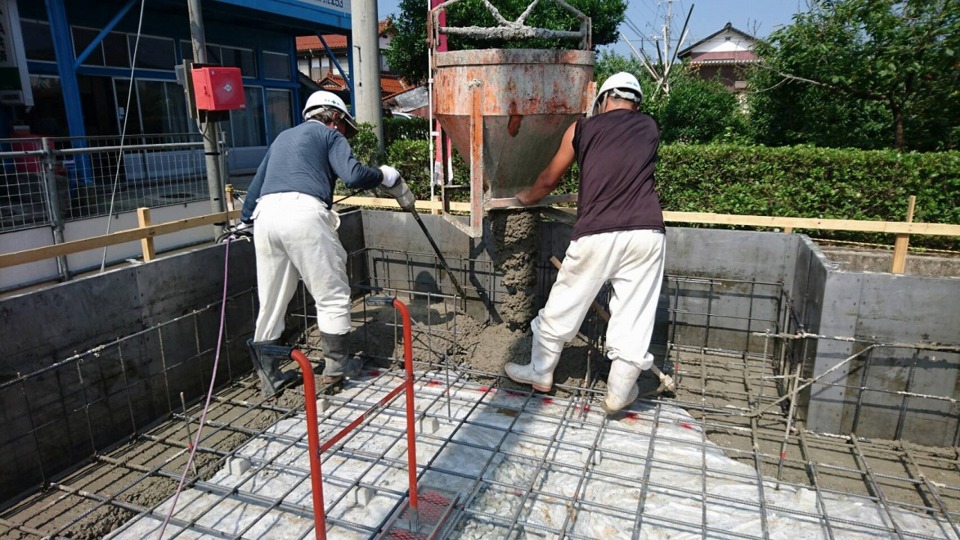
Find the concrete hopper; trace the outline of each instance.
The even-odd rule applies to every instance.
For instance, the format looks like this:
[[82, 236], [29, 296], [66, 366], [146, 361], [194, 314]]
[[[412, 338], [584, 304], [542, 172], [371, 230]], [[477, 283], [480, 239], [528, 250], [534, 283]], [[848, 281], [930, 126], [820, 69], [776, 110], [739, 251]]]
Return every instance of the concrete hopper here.
[[[459, 28], [442, 26], [438, 17], [440, 10], [459, 0], [451, 0], [432, 10], [433, 43], [438, 43], [440, 34], [454, 34], [476, 38], [522, 39], [532, 37], [542, 37], [580, 40], [581, 50], [525, 49], [487, 49], [432, 52], [433, 94], [433, 111], [444, 133], [470, 166], [471, 221], [469, 227], [460, 227], [473, 237], [481, 235], [483, 211], [515, 205], [514, 194], [532, 185], [537, 175], [548, 163], [557, 149], [565, 129], [587, 110], [595, 92], [593, 78], [595, 55], [590, 46], [590, 19], [561, 0], [556, 2], [582, 20], [580, 31], [559, 31], [526, 27], [522, 23], [532, 6], [516, 21], [504, 21], [499, 13], [491, 12], [501, 25], [496, 28]], [[556, 197], [544, 199], [543, 204], [555, 202]]]
[[434, 96], [435, 115], [455, 147], [471, 164], [472, 193], [471, 201], [484, 210], [503, 205], [502, 199], [512, 199], [517, 191], [530, 186], [557, 149], [565, 128], [585, 112], [592, 98], [594, 55], [593, 51], [565, 50], [487, 49], [437, 53], [435, 57]]

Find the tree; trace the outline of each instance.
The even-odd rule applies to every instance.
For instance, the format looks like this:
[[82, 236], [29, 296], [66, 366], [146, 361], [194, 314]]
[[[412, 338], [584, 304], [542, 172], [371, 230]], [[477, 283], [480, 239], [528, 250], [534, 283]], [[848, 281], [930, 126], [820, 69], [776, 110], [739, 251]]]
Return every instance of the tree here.
[[[422, 0], [400, 0], [401, 14], [393, 21], [396, 32], [386, 53], [388, 62], [392, 69], [412, 83], [423, 83], [428, 77], [426, 34], [426, 21], [427, 13]], [[569, 0], [569, 4], [591, 18], [592, 38], [594, 47], [611, 43], [617, 39], [617, 28], [623, 20], [627, 4], [625, 0]], [[568, 40], [531, 39], [518, 41], [473, 39], [460, 36], [449, 36], [449, 42], [451, 50], [486, 48], [544, 48], [565, 49], [574, 48], [578, 45]], [[579, 30], [580, 23], [574, 15], [554, 2], [542, 1], [534, 9], [525, 22], [527, 26], [559, 30]], [[494, 18], [480, 0], [464, 0], [446, 8], [448, 27], [496, 27]], [[529, 5], [528, 0], [497, 0], [491, 2], [507, 20], [516, 20]]]
[[395, 32], [385, 53], [388, 64], [395, 73], [403, 77], [411, 84], [420, 84], [426, 81], [428, 77], [426, 29], [426, 12], [424, 0], [401, 0], [398, 6], [400, 10], [399, 16], [391, 16], [393, 27]]
[[[960, 8], [957, 0], [836, 0], [829, 2], [813, 3], [809, 11], [795, 16], [792, 24], [771, 34], [766, 42], [759, 43], [756, 50], [764, 62], [758, 70], [769, 70], [768, 75], [758, 74], [752, 84], [758, 98], [751, 104], [758, 120], [771, 126], [779, 126], [783, 135], [821, 144], [829, 132], [849, 132], [851, 127], [867, 140], [851, 146], [870, 147], [874, 145], [869, 139], [877, 126], [885, 126], [885, 143], [899, 150], [913, 149], [930, 150], [956, 147], [960, 112], [957, 53], [960, 48]], [[770, 107], [788, 108], [788, 113], [774, 111]]]
[[704, 80], [677, 64], [670, 72], [671, 91], [668, 95], [661, 87], [657, 92], [657, 84], [643, 67], [639, 60], [633, 57], [624, 57], [608, 51], [601, 51], [595, 67], [595, 78], [599, 87], [611, 74], [627, 71], [637, 77], [644, 92], [644, 98], [640, 109], [655, 118], [660, 126], [662, 143], [682, 142], [692, 144], [713, 142], [730, 135], [737, 139], [745, 138], [745, 120], [739, 109], [737, 98], [718, 81]]
[[663, 143], [681, 142], [691, 144], [701, 144], [714, 142], [726, 137], [738, 140], [742, 137], [745, 123], [736, 96], [717, 80], [704, 80], [695, 74], [689, 72], [681, 65], [677, 65], [670, 72], [670, 94], [661, 92], [657, 97], [658, 103], [652, 113], [659, 122], [661, 129], [661, 139]]

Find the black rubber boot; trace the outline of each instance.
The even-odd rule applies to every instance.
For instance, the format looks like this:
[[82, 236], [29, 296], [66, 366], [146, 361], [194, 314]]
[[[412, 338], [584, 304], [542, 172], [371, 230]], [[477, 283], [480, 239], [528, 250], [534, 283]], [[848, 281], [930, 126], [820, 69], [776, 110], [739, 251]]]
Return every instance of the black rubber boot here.
[[269, 399], [278, 395], [284, 386], [296, 379], [297, 375], [293, 372], [284, 373], [280, 371], [279, 366], [281, 361], [289, 357], [292, 348], [278, 345], [276, 340], [260, 342], [254, 342], [250, 338], [247, 342], [253, 364], [261, 383], [262, 394], [265, 399]]
[[361, 368], [361, 363], [359, 359], [349, 357], [348, 348], [349, 334], [333, 334], [321, 333], [325, 363], [321, 381], [324, 384], [333, 384], [341, 381], [344, 377], [349, 378], [357, 376]]

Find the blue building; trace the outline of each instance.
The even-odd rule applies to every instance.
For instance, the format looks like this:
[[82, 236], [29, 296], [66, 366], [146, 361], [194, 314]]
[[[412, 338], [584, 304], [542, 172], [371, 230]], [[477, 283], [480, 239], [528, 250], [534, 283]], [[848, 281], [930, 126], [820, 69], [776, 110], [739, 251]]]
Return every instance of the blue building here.
[[[11, 136], [13, 125], [28, 126], [32, 135], [85, 137], [119, 135], [126, 119], [126, 135], [184, 133], [198, 129], [188, 115], [182, 86], [177, 82], [176, 67], [193, 56], [187, 0], [45, 0], [0, 0], [8, 12], [18, 12], [30, 89], [23, 104], [7, 98], [2, 109], [4, 136]], [[282, 130], [298, 122], [299, 105], [310, 87], [303, 87], [297, 70], [296, 35], [350, 34], [350, 0], [200, 0], [209, 63], [241, 68], [247, 109], [233, 112], [221, 125], [230, 147], [265, 147]]]
[[[153, 222], [175, 221], [211, 212], [204, 143], [189, 109], [182, 83], [184, 60], [194, 60], [188, 0], [0, 0], [0, 245], [7, 251], [23, 251], [137, 226], [137, 208], [151, 208]], [[246, 109], [232, 110], [219, 122], [221, 181], [244, 190], [269, 145], [281, 131], [299, 123], [303, 101], [318, 85], [297, 70], [296, 36], [351, 35], [350, 0], [194, 0], [200, 7], [206, 44], [206, 64], [240, 68]], [[112, 246], [107, 257], [88, 251], [13, 267], [0, 272], [0, 290], [56, 278], [64, 280], [80, 272], [138, 256], [135, 242]], [[209, 229], [195, 228], [158, 238], [158, 252], [210, 240]]]

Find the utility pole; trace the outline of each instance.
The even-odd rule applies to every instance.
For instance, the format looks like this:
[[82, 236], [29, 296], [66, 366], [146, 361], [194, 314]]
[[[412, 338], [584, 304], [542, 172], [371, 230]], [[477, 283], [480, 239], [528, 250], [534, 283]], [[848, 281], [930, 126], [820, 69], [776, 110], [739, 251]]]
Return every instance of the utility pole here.
[[355, 73], [350, 73], [354, 80], [354, 93], [356, 101], [353, 105], [353, 112], [358, 122], [367, 122], [374, 125], [374, 132], [377, 136], [381, 154], [385, 151], [382, 112], [378, 13], [376, 0], [358, 0], [351, 3], [352, 40], [354, 45], [353, 56]]
[[[664, 18], [664, 23], [662, 27], [662, 34], [664, 45], [662, 51], [659, 42], [659, 36], [654, 32], [649, 39], [656, 46], [657, 60], [656, 64], [645, 52], [637, 50], [622, 31], [619, 36], [630, 48], [633, 53], [657, 84], [654, 91], [655, 96], [662, 88], [667, 95], [670, 91], [669, 82], [670, 72], [677, 55], [687, 37], [687, 29], [693, 10], [693, 3], [689, 9], [677, 45], [671, 54], [671, 45], [670, 38], [672, 19], [672, 0], [668, 0], [667, 8]], [[640, 31], [634, 26], [634, 30], [644, 39]]]
[[664, 23], [662, 29], [664, 40], [664, 58], [670, 58], [670, 30], [672, 19], [672, 0], [668, 0], [666, 13], [664, 17]]
[[[198, 111], [198, 118], [203, 141], [207, 179], [212, 213], [221, 213], [225, 211], [223, 188], [220, 166], [218, 142], [219, 125], [216, 121], [212, 120], [210, 112]], [[200, 0], [188, 0], [188, 6], [194, 63], [207, 64], [206, 45]], [[218, 231], [214, 227], [214, 239], [218, 235]], [[185, 77], [191, 77], [190, 72], [185, 72]]]
[[667, 5], [667, 10], [664, 19], [663, 31], [664, 43], [664, 56], [663, 56], [665, 63], [662, 67], [664, 75], [663, 79], [664, 91], [669, 95], [669, 80], [668, 80], [671, 63], [670, 46], [670, 32], [672, 21], [672, 4], [673, 0], [668, 0]]

